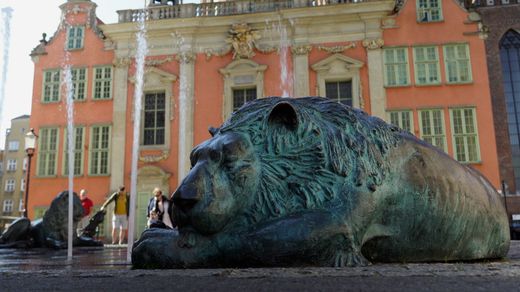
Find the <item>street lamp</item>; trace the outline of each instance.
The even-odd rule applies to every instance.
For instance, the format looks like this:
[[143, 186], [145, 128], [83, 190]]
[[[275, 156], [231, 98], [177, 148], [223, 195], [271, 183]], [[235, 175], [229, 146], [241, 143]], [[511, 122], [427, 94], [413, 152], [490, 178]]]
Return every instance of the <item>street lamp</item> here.
[[34, 133], [34, 129], [32, 127], [29, 132], [25, 135], [25, 150], [27, 154], [28, 158], [27, 174], [26, 179], [25, 198], [25, 202], [24, 217], [27, 218], [28, 216], [28, 203], [30, 175], [31, 163], [31, 159], [34, 154], [35, 150], [36, 139], [39, 137]]

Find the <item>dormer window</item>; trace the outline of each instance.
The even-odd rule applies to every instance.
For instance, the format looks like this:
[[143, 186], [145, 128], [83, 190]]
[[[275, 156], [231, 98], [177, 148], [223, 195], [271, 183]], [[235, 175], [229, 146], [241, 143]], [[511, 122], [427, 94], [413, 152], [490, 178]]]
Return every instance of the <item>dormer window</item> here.
[[70, 26], [69, 28], [68, 26], [67, 37], [67, 49], [70, 50], [80, 49], [83, 48], [84, 30], [84, 26]]
[[437, 22], [443, 20], [442, 11], [442, 6], [440, 0], [419, 0], [415, 3], [417, 3], [417, 22]]

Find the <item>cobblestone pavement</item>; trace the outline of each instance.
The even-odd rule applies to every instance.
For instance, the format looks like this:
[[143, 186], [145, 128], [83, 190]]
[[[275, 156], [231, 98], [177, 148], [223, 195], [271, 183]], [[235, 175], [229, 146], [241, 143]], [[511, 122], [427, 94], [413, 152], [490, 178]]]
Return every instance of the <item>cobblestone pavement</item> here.
[[66, 260], [66, 251], [45, 250], [41, 249], [27, 250], [0, 249], [0, 291], [136, 291], [166, 290], [177, 291], [311, 291], [492, 291], [520, 291], [520, 241], [513, 241], [507, 260], [463, 263], [393, 264], [375, 264], [367, 267], [347, 268], [316, 268], [312, 267], [292, 268], [220, 269], [133, 270], [126, 262], [126, 248], [119, 246], [107, 246], [103, 248], [83, 248], [75, 249], [72, 263]]

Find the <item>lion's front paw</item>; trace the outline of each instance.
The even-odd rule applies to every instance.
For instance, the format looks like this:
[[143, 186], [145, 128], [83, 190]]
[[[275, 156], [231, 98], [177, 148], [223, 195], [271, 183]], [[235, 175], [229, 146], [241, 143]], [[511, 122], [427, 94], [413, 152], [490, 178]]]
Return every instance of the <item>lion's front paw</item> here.
[[191, 248], [195, 246], [197, 242], [196, 235], [192, 233], [185, 233], [181, 235], [180, 235], [177, 243], [179, 247], [184, 248]]
[[364, 256], [359, 253], [348, 252], [344, 251], [337, 251], [334, 257], [334, 261], [333, 263], [334, 267], [348, 267], [365, 266], [370, 265], [370, 263]]

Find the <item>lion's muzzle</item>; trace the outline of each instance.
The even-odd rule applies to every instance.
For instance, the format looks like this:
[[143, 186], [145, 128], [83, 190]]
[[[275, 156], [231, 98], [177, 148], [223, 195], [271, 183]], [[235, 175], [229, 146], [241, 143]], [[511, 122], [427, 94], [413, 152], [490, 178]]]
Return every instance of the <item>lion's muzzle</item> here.
[[193, 188], [189, 188], [182, 186], [177, 189], [173, 195], [173, 201], [175, 206], [179, 208], [182, 212], [187, 213], [197, 204], [199, 200], [197, 194], [197, 193]]
[[205, 169], [200, 165], [196, 165], [188, 174], [184, 179], [181, 184], [178, 188], [174, 193], [172, 197], [173, 202], [175, 206], [181, 210], [182, 212], [187, 213], [194, 208], [196, 204], [200, 201], [202, 196], [200, 191], [204, 188], [205, 175], [207, 175]]

